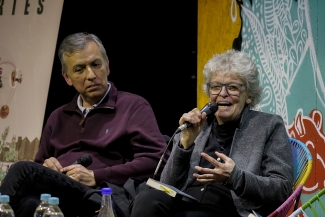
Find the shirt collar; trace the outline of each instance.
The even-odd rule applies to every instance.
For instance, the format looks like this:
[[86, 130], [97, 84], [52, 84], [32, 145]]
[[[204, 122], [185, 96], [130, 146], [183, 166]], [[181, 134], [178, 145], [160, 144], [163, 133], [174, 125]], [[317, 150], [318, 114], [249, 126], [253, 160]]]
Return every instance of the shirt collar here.
[[89, 108], [83, 107], [81, 101], [82, 103], [82, 99], [80, 93], [77, 100], [77, 104], [82, 113], [83, 113], [84, 117], [86, 117], [86, 116], [90, 110], [98, 106], [103, 100], [107, 95], [110, 89], [111, 89], [111, 85], [108, 81], [108, 88], [106, 92], [99, 102], [96, 103], [91, 106], [93, 107]]

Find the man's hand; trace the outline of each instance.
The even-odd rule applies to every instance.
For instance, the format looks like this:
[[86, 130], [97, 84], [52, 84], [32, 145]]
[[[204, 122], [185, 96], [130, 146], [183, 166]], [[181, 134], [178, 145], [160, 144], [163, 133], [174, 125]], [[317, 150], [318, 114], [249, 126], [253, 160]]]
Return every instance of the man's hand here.
[[52, 157], [51, 157], [47, 159], [46, 159], [43, 164], [43, 166], [47, 167], [56, 171], [60, 172], [60, 171], [62, 168], [61, 164], [60, 164], [56, 158]]
[[96, 184], [93, 171], [91, 170], [86, 169], [86, 168], [79, 164], [74, 164], [76, 165], [71, 165], [63, 168], [59, 171], [67, 174], [66, 175], [75, 180], [85, 185], [90, 186], [95, 186]]
[[[219, 182], [223, 183], [227, 181], [235, 165], [235, 163], [232, 159], [221, 153], [217, 152], [215, 152], [215, 153], [219, 159], [222, 159], [220, 161], [217, 160], [210, 156], [205, 153], [201, 153], [201, 156], [211, 163], [215, 168], [214, 169], [204, 168], [203, 168], [199, 166], [195, 166], [195, 169], [201, 174], [194, 173], [193, 175], [197, 180], [198, 181], [202, 183], [213, 182]], [[224, 163], [220, 162], [222, 160]]]

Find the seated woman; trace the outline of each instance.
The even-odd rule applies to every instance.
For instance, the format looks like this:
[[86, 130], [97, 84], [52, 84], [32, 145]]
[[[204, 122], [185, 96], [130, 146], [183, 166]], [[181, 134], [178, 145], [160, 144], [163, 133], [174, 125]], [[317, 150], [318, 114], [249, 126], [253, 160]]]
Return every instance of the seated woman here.
[[211, 102], [218, 103], [218, 111], [211, 117], [207, 118], [205, 113], [196, 108], [187, 113], [183, 114], [179, 121], [180, 126], [186, 121], [193, 125], [175, 136], [172, 153], [162, 173], [160, 181], [178, 188], [201, 201], [195, 205], [170, 196], [162, 191], [151, 189], [140, 192], [132, 202], [130, 207], [131, 217], [163, 217], [180, 216], [193, 217], [216, 217], [260, 215], [266, 216], [282, 204], [292, 192], [293, 178], [293, 159], [289, 140], [283, 120], [280, 116], [252, 110], [261, 100], [262, 90], [259, 81], [257, 68], [247, 54], [233, 49], [220, 54], [214, 55], [206, 64], [203, 71], [205, 82], [204, 89]]

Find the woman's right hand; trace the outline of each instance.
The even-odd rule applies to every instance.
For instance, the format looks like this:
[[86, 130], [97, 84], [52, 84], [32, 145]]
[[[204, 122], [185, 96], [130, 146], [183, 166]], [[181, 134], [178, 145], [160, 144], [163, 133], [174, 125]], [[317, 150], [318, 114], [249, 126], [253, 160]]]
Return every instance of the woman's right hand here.
[[180, 142], [184, 149], [188, 149], [194, 142], [194, 141], [200, 132], [201, 131], [206, 119], [206, 115], [203, 111], [202, 115], [200, 111], [198, 108], [194, 108], [194, 109], [187, 113], [184, 113], [180, 119], [179, 122], [180, 126], [186, 122], [191, 123], [192, 125], [181, 132], [181, 137]]

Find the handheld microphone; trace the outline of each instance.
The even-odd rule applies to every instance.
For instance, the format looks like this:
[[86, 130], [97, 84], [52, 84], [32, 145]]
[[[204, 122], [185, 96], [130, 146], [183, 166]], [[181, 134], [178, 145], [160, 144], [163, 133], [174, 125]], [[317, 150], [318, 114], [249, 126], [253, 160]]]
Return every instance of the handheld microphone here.
[[85, 167], [88, 167], [92, 162], [92, 158], [90, 157], [91, 156], [86, 154], [82, 156], [77, 159], [72, 165], [79, 164]]
[[[153, 176], [153, 180], [157, 174], [164, 157], [169, 147], [172, 142], [173, 139], [176, 134], [184, 130], [192, 125], [191, 123], [185, 122], [184, 124], [179, 127], [178, 128], [174, 133], [170, 139], [159, 161]], [[213, 115], [218, 109], [218, 104], [214, 102], [208, 102], [200, 111], [201, 113], [205, 112], [207, 116]]]
[[[218, 109], [218, 104], [214, 102], [210, 102], [206, 104], [200, 111], [201, 113], [205, 112], [206, 113], [207, 117], [214, 114]], [[192, 125], [191, 123], [187, 122], [185, 122], [185, 123], [178, 127], [178, 128], [175, 133], [177, 134], [178, 133], [186, 129]]]

